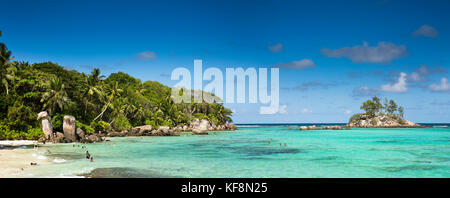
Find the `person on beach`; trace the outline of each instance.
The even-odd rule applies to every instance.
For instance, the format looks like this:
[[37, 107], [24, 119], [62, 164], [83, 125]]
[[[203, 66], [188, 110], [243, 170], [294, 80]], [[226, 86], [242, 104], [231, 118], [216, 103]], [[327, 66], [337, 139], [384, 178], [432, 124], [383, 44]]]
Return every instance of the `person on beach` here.
[[36, 166], [38, 164], [35, 162], [31, 162], [30, 165], [31, 165], [34, 166], [32, 165]]
[[91, 156], [89, 152], [87, 150], [86, 153], [86, 158], [89, 159], [91, 158]]

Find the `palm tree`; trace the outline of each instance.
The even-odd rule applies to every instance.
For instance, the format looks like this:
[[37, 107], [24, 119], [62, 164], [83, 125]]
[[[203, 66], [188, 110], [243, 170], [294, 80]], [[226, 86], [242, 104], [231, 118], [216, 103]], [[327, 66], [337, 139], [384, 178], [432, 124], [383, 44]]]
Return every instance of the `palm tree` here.
[[108, 84], [107, 87], [109, 92], [108, 101], [101, 113], [96, 117], [95, 116], [94, 121], [102, 117], [104, 113], [110, 105], [114, 97], [119, 96], [123, 91], [123, 90], [119, 88], [117, 80], [116, 82], [112, 84]]
[[65, 86], [64, 85], [60, 79], [56, 77], [54, 77], [50, 79], [49, 84], [49, 86], [50, 90], [43, 94], [41, 101], [41, 102], [45, 102], [44, 104], [44, 108], [48, 108], [49, 115], [55, 112], [57, 106], [62, 112], [63, 110], [65, 105], [68, 104], [69, 100], [67, 93], [65, 90]]
[[[17, 69], [13, 66], [10, 66], [9, 63], [15, 57], [11, 57], [12, 52], [8, 50], [7, 46], [3, 43], [0, 43], [0, 72], [1, 82], [4, 87], [5, 87], [7, 96], [9, 93], [9, 85], [8, 80], [13, 80], [14, 78], [14, 74], [16, 70]], [[1, 30], [0, 32], [0, 37], [1, 35]]]
[[94, 68], [94, 69], [91, 73], [86, 80], [86, 83], [87, 87], [84, 94], [85, 111], [85, 115], [86, 115], [89, 103], [90, 104], [92, 104], [92, 97], [98, 96], [96, 97], [101, 98], [103, 95], [103, 88], [101, 82], [102, 78], [104, 78], [104, 76], [100, 74], [100, 69], [96, 68]]

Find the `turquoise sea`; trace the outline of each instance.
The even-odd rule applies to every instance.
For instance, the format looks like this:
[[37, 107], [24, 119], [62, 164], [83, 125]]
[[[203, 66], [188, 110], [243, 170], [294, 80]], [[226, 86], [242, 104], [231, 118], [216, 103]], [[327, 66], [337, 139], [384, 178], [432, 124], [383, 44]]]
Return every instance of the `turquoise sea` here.
[[[80, 144], [41, 145], [38, 151], [32, 151], [34, 156], [46, 158], [54, 163], [42, 165], [32, 172], [25, 171], [16, 177], [70, 177], [90, 173], [98, 177], [221, 177], [273, 177], [277, 178], [300, 177], [323, 177], [327, 178], [346, 177], [403, 177], [411, 178], [426, 177], [450, 178], [450, 130], [449, 125], [442, 124], [429, 128], [407, 129], [364, 129], [307, 131], [291, 130], [301, 125], [240, 125], [236, 132], [213, 132], [209, 135], [185, 135], [177, 137], [137, 137], [109, 138], [110, 142], [86, 144], [86, 149], [82, 149]], [[92, 163], [84, 157], [87, 149], [94, 158]], [[52, 154], [44, 154], [48, 148]]]

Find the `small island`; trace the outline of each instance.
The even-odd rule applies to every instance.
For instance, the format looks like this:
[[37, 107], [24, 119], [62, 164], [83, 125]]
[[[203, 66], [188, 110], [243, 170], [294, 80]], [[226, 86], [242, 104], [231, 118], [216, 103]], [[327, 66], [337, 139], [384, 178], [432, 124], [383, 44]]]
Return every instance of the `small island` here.
[[419, 128], [423, 126], [417, 124], [410, 121], [403, 119], [404, 111], [403, 107], [398, 105], [394, 100], [385, 98], [384, 104], [381, 103], [381, 98], [375, 96], [363, 103], [360, 108], [366, 112], [360, 113], [355, 114], [350, 118], [349, 123], [345, 126], [353, 128]]

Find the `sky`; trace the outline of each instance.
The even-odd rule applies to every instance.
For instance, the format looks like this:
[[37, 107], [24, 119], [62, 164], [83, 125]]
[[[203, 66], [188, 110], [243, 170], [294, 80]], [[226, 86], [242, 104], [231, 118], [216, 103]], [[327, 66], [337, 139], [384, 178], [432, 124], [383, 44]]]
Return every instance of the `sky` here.
[[8, 46], [16, 60], [34, 62], [53, 61], [67, 68], [89, 73], [94, 68], [100, 68], [104, 75], [121, 71], [145, 81], [150, 80], [157, 81], [172, 87], [178, 82], [170, 79], [171, 72], [179, 66], [193, 70], [194, 59], [202, 59], [204, 69], [215, 66], [225, 72], [225, 68], [263, 68], [280, 67], [280, 110], [277, 114], [265, 115], [259, 114], [260, 104], [224, 104], [234, 111], [233, 120], [237, 123], [346, 123], [352, 114], [362, 112], [359, 108], [362, 102], [375, 95], [392, 99], [405, 108], [405, 119], [421, 123], [450, 123], [450, 59], [450, 1], [424, 0], [325, 1], [321, 0], [309, 1], [255, 1], [235, 1], [231, 0], [201, 1], [46, 1], [2, 0], [2, 11], [0, 15], [0, 28], [3, 34], [0, 40]]

